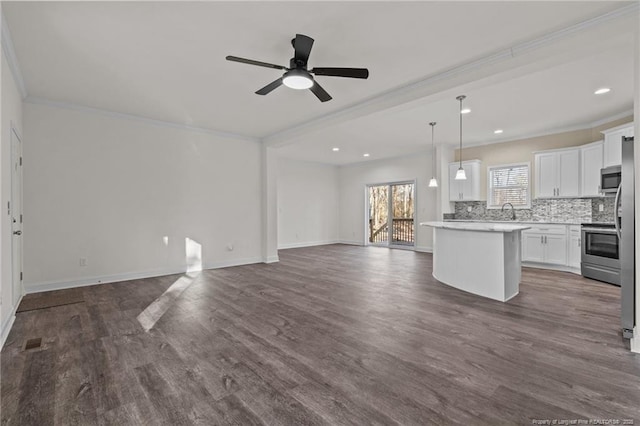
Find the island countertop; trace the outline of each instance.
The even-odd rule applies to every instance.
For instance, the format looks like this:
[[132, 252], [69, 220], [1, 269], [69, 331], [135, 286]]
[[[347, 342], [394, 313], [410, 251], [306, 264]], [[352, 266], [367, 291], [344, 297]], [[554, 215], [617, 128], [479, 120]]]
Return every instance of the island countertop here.
[[496, 232], [514, 232], [529, 229], [532, 227], [522, 224], [513, 224], [489, 222], [449, 222], [436, 221], [432, 222], [423, 222], [419, 224], [422, 226], [428, 226], [434, 228], [440, 228], [467, 231]]

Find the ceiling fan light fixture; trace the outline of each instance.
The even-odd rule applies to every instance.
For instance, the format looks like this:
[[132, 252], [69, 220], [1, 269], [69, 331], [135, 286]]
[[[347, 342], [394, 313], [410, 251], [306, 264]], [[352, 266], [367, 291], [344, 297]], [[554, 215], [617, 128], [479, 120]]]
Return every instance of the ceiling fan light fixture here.
[[307, 89], [311, 88], [314, 84], [313, 79], [310, 74], [302, 70], [293, 69], [289, 71], [284, 74], [282, 82], [286, 86], [293, 89], [300, 90]]

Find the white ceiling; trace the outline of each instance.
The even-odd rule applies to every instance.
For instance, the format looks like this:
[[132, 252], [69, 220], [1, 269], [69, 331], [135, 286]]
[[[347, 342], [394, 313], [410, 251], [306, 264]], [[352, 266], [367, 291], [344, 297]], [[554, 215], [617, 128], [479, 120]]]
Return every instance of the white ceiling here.
[[[464, 146], [494, 143], [524, 138], [530, 136], [567, 130], [631, 111], [633, 107], [633, 42], [620, 42], [614, 47], [581, 59], [504, 81], [475, 88], [459, 87], [402, 107], [382, 111], [305, 134], [279, 150], [282, 155], [290, 158], [342, 165], [350, 163], [411, 154], [431, 148], [431, 129], [428, 123], [435, 121], [435, 143], [459, 144], [459, 104], [455, 96], [465, 94], [464, 106], [472, 112], [463, 116]], [[597, 96], [593, 93], [598, 87], [612, 87], [611, 93]], [[505, 132], [497, 136], [493, 133], [498, 128]], [[333, 147], [341, 148], [339, 152], [332, 152]], [[364, 153], [370, 153], [369, 158], [363, 158]]]
[[[136, 2], [2, 2], [29, 96], [262, 138], [334, 113], [486, 55], [619, 8], [626, 2]], [[596, 119], [631, 108], [631, 56], [628, 38], [611, 39], [606, 53], [594, 52], [568, 63], [531, 74], [530, 69], [503, 81], [466, 87], [314, 131], [281, 149], [283, 154], [296, 158], [342, 164], [362, 160], [362, 150], [370, 151], [373, 159], [422, 150], [428, 121], [438, 121], [437, 132], [443, 140], [452, 141], [457, 123], [455, 95], [466, 89], [472, 114], [465, 120], [469, 143], [487, 142], [495, 126], [503, 127], [505, 139]], [[252, 93], [280, 76], [279, 71], [224, 61], [227, 54], [286, 65], [293, 52], [289, 40], [298, 32], [316, 38], [309, 65], [369, 67], [370, 79], [361, 80], [321, 77], [317, 79], [335, 99], [322, 104], [309, 92], [280, 88], [265, 97]], [[615, 89], [605, 98], [595, 99], [591, 91], [602, 83]], [[343, 145], [342, 157], [327, 155], [327, 148], [338, 142]], [[584, 45], [594, 41], [582, 36]]]

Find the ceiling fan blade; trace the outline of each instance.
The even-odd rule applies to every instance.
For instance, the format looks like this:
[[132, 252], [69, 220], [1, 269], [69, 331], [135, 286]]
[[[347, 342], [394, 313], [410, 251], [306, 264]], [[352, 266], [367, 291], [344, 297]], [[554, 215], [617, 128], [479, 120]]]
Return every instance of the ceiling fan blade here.
[[325, 67], [321, 67], [319, 68], [314, 68], [310, 71], [316, 75], [329, 76], [353, 78], [367, 79], [369, 75], [368, 69], [364, 68], [347, 68]]
[[288, 69], [286, 67], [274, 64], [242, 58], [234, 56], [228, 56], [227, 55], [226, 60], [253, 65], [270, 68], [284, 70]]
[[321, 102], [325, 102], [330, 100], [333, 98], [316, 82], [314, 82], [314, 84], [310, 89], [318, 98]]
[[264, 87], [255, 92], [257, 94], [261, 95], [265, 95], [269, 93], [275, 89], [283, 84], [282, 82], [282, 78], [280, 78], [270, 83]]
[[296, 38], [294, 40], [294, 46], [295, 52], [294, 57], [296, 61], [301, 61], [305, 64], [307, 63], [314, 41], [314, 39], [304, 35], [300, 34], [296, 34]]

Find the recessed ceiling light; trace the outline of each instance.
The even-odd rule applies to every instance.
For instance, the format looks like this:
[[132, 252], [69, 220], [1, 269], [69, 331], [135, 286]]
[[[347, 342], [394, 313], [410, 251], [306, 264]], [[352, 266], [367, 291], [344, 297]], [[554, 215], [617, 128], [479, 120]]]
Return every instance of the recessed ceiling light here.
[[593, 93], [597, 95], [604, 94], [610, 92], [611, 89], [609, 88], [604, 87], [599, 89], [598, 89]]
[[340, 150], [338, 147], [334, 147], [333, 149], [332, 147], [332, 151], [336, 152]]
[[502, 134], [503, 132], [503, 130], [501, 129], [497, 129], [493, 132], [496, 134]]
[[363, 153], [363, 157], [368, 157], [371, 155], [369, 153], [365, 153], [364, 155]]
[[467, 114], [471, 112], [471, 110], [469, 108], [465, 108], [461, 110], [460, 113], [463, 114]]

